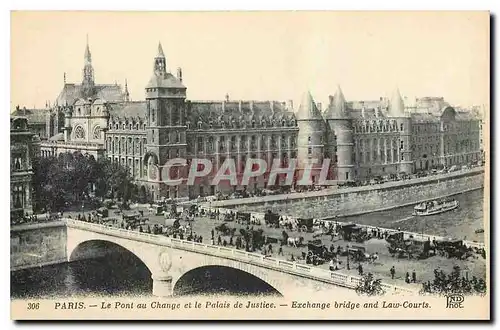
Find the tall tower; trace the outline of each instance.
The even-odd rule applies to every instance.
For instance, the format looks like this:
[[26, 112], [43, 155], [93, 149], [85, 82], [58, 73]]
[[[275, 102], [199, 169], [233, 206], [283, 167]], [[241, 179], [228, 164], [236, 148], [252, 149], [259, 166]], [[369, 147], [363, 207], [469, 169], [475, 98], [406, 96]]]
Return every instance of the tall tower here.
[[94, 85], [95, 87], [94, 78], [94, 71], [92, 65], [91, 55], [88, 40], [88, 35], [87, 38], [87, 42], [84, 57], [83, 79], [82, 82], [82, 97], [87, 98], [94, 96]]
[[396, 88], [393, 93], [389, 105], [388, 116], [394, 118], [396, 121], [400, 139], [398, 148], [399, 162], [400, 165], [399, 172], [403, 172], [408, 174], [413, 173], [413, 164], [411, 152], [411, 147], [410, 143], [411, 139], [411, 118], [409, 114], [405, 112], [405, 106], [398, 88]]
[[337, 168], [337, 180], [344, 181], [348, 181], [355, 180], [354, 172], [353, 153], [353, 139], [352, 120], [347, 112], [346, 101], [339, 85], [333, 97], [331, 95], [328, 107], [325, 111], [325, 119], [329, 128], [329, 135], [328, 139], [331, 146], [332, 155], [336, 155], [337, 161], [335, 165]]
[[[147, 166], [156, 165], [161, 167], [165, 165], [169, 159], [178, 158], [185, 158], [186, 154], [186, 117], [185, 110], [186, 88], [179, 79], [166, 70], [166, 59], [160, 42], [158, 46], [158, 51], [154, 61], [153, 75], [146, 87], [147, 119], [147, 154], [145, 159]], [[154, 173], [154, 169], [148, 172], [149, 176], [148, 180], [152, 183], [156, 195], [172, 198], [180, 197], [186, 195], [186, 189], [185, 185], [173, 186], [168, 186], [160, 182], [167, 179], [165, 170]], [[172, 179], [177, 179], [176, 172], [181, 173], [182, 169], [169, 170]], [[161, 177], [162, 173], [165, 177]]]
[[312, 167], [311, 173], [311, 177], [314, 183], [318, 181], [323, 159], [324, 152], [325, 134], [324, 120], [312, 96], [309, 91], [308, 91], [303, 94], [299, 108], [296, 114], [297, 123], [299, 130], [297, 140], [297, 146], [298, 150], [297, 157], [297, 173], [300, 182], [309, 161], [315, 159], [316, 161]]

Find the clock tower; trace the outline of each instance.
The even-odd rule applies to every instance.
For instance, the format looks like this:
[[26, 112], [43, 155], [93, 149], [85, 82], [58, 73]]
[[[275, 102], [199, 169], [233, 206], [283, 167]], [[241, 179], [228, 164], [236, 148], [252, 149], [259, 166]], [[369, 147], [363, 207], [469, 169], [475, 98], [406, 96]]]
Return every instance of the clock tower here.
[[182, 74], [180, 70], [177, 78], [166, 69], [166, 59], [160, 42], [158, 46], [158, 52], [154, 60], [153, 74], [146, 87], [146, 96], [147, 140], [145, 162], [148, 167], [148, 179], [155, 199], [160, 197], [175, 198], [186, 196], [186, 185], [180, 184], [175, 186], [164, 184], [167, 179], [176, 180], [182, 177], [186, 168], [179, 165], [168, 169], [163, 166], [170, 160], [176, 158], [186, 158], [186, 107], [185, 103], [186, 95], [186, 88], [182, 82]]

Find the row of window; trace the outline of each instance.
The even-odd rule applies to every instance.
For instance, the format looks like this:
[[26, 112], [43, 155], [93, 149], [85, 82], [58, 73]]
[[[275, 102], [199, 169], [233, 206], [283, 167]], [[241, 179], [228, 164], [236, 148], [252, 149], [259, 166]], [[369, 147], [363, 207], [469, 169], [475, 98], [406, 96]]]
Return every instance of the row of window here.
[[[280, 148], [286, 148], [288, 144], [292, 148], [296, 147], [296, 136], [287, 136], [283, 135], [279, 137], [273, 135], [269, 137], [263, 136], [258, 137], [258, 136], [253, 135], [249, 137], [245, 136], [240, 136], [239, 142], [236, 136], [226, 137], [227, 136], [213, 137], [211, 136], [207, 138], [201, 137], [197, 137], [196, 142], [197, 151], [201, 152], [205, 151], [205, 143], [207, 152], [211, 152], [215, 151], [216, 142], [218, 141], [219, 152], [232, 151], [237, 151], [239, 146], [239, 150], [256, 150], [258, 149], [265, 150], [269, 147], [271, 149], [276, 149], [279, 142]], [[189, 139], [187, 142], [187, 146], [188, 152], [193, 152], [193, 140]]]
[[[364, 133], [385, 132], [389, 132], [398, 131], [398, 126], [396, 121], [392, 120], [392, 121], [387, 120], [383, 121], [379, 120], [377, 121], [364, 121], [360, 123], [356, 123], [353, 128], [354, 128], [354, 133]], [[404, 131], [404, 126], [402, 122], [399, 126], [399, 131]]]
[[[220, 128], [224, 129], [253, 128], [279, 127], [296, 127], [297, 124], [295, 119], [288, 120], [284, 119], [280, 121], [278, 120], [267, 121], [263, 119], [258, 123], [253, 119], [249, 124], [244, 120], [240, 119], [238, 121], [234, 119], [227, 121], [224, 120], [210, 121], [206, 123], [200, 119], [196, 124], [196, 129], [207, 129]], [[191, 122], [188, 120], [186, 124], [188, 129], [193, 128]]]
[[121, 154], [125, 153], [130, 154], [136, 154], [141, 155], [146, 152], [146, 146], [147, 142], [146, 138], [135, 138], [127, 137], [129, 138], [121, 137], [122, 138], [114, 137], [108, 137], [106, 144], [106, 149], [108, 153], [115, 154]]

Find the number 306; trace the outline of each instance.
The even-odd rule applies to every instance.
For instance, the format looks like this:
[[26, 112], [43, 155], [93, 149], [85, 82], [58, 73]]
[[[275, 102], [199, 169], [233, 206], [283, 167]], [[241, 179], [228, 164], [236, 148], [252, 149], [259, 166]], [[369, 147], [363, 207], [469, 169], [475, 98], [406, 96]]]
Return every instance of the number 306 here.
[[38, 302], [36, 303], [28, 303], [27, 308], [29, 310], [35, 310], [39, 309], [39, 304]]

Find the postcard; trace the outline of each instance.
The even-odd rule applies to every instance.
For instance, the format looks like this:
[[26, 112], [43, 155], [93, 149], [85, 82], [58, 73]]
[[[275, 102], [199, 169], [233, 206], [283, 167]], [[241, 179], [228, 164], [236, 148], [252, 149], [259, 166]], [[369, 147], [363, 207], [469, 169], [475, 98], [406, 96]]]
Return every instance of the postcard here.
[[11, 319], [17, 320], [243, 320], [490, 320], [490, 116], [490, 12], [377, 12], [293, 11], [271, 12], [180, 12], [16, 11], [11, 13], [10, 210]]

